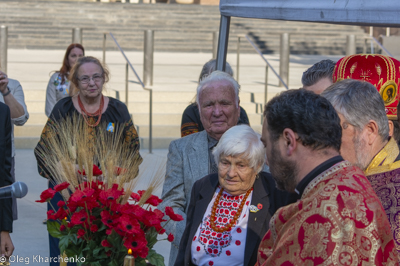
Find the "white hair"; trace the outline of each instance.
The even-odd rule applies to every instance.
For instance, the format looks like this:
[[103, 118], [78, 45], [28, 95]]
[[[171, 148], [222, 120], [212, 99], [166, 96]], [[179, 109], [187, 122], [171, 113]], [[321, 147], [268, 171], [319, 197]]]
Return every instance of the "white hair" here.
[[207, 87], [206, 85], [207, 85], [213, 82], [220, 81], [225, 81], [231, 84], [232, 89], [234, 90], [235, 94], [236, 107], [238, 108], [239, 106], [239, 98], [238, 93], [239, 95], [240, 86], [234, 78], [227, 73], [218, 70], [213, 72], [209, 75], [204, 78], [200, 81], [198, 86], [197, 89], [196, 101], [198, 106], [200, 106], [200, 94], [203, 89]]
[[214, 161], [218, 163], [222, 155], [235, 157], [238, 156], [243, 156], [244, 159], [249, 160], [249, 166], [258, 173], [262, 170], [265, 160], [265, 148], [263, 144], [260, 139], [260, 135], [255, 132], [250, 126], [246, 125], [239, 125], [232, 127], [225, 132], [220, 139], [217, 145], [212, 152], [214, 157]]

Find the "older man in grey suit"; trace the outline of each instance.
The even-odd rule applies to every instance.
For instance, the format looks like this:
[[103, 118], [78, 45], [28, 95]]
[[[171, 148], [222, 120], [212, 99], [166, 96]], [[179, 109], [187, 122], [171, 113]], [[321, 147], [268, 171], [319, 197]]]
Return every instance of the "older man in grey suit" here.
[[167, 206], [172, 207], [175, 212], [183, 216], [184, 220], [180, 222], [176, 222], [170, 221], [166, 226], [167, 233], [172, 233], [175, 237], [171, 247], [169, 265], [173, 265], [176, 259], [181, 238], [186, 225], [186, 214], [192, 187], [195, 181], [209, 174], [218, 172], [218, 168], [211, 154], [212, 148], [214, 148], [223, 134], [230, 128], [238, 123], [240, 113], [239, 104], [239, 85], [229, 74], [219, 71], [215, 71], [199, 83], [196, 100], [199, 107], [200, 114], [200, 118], [205, 130], [171, 142], [169, 149], [166, 174], [162, 195], [163, 202], [158, 207], [163, 210]]

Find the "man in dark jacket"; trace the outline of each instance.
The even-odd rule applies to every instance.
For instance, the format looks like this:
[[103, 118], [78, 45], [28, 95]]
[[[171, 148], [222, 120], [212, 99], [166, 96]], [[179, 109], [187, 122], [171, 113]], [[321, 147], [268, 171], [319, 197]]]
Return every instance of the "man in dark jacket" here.
[[[0, 102], [0, 187], [11, 185], [13, 183], [11, 175], [12, 146], [11, 136], [12, 132], [10, 110], [8, 106]], [[12, 255], [14, 248], [10, 235], [12, 231], [13, 220], [12, 215], [12, 199], [11, 198], [7, 199], [0, 199], [0, 229], [1, 257], [8, 257]], [[0, 258], [0, 261], [3, 262], [3, 258]]]

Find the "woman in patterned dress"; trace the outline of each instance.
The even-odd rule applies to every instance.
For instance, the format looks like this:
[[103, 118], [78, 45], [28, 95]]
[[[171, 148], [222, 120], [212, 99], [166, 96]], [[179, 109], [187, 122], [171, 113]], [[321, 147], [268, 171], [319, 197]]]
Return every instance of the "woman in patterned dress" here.
[[[102, 93], [104, 84], [108, 82], [109, 78], [109, 73], [106, 67], [103, 66], [97, 58], [91, 57], [80, 57], [72, 69], [70, 74], [69, 79], [76, 87], [78, 92], [76, 95], [66, 97], [57, 102], [53, 109], [42, 133], [40, 141], [35, 149], [35, 153], [38, 163], [38, 170], [40, 175], [49, 179], [49, 187], [53, 188], [55, 184], [40, 155], [43, 145], [46, 145], [46, 139], [52, 131], [52, 126], [57, 122], [67, 117], [82, 116], [89, 129], [94, 133], [89, 136], [95, 136], [98, 130], [106, 130], [113, 134], [115, 128], [123, 126], [123, 135], [122, 140], [124, 144], [128, 145], [132, 152], [137, 153], [136, 157], [139, 163], [142, 160], [139, 153], [139, 139], [128, 110], [125, 104], [113, 98], [104, 96]], [[58, 239], [49, 235], [50, 245], [50, 257], [57, 257], [60, 253], [58, 246]], [[57, 202], [62, 200], [61, 194], [57, 193], [50, 202], [53, 207], [57, 208]], [[106, 129], [100, 125], [107, 125]], [[48, 210], [52, 209], [48, 203]], [[56, 262], [50, 266], [58, 265]], [[67, 265], [74, 265], [69, 263]]]
[[75, 92], [71, 90], [70, 82], [68, 79], [69, 72], [76, 62], [78, 58], [84, 56], [84, 47], [80, 44], [74, 43], [69, 45], [65, 53], [62, 66], [60, 70], [55, 72], [51, 77], [48, 83], [46, 91], [46, 95], [45, 112], [47, 117], [50, 117], [51, 112], [57, 102], [63, 98], [68, 96], [72, 96]]
[[262, 238], [269, 228], [269, 221], [271, 217], [279, 207], [284, 206], [288, 193], [277, 190], [273, 178], [269, 173], [261, 172], [265, 161], [265, 151], [259, 135], [247, 125], [238, 125], [226, 131], [213, 151], [214, 158], [218, 165], [218, 173], [209, 175], [197, 181], [193, 186], [188, 210], [186, 228], [180, 243], [179, 252], [175, 265], [255, 265], [257, 258], [257, 248]]

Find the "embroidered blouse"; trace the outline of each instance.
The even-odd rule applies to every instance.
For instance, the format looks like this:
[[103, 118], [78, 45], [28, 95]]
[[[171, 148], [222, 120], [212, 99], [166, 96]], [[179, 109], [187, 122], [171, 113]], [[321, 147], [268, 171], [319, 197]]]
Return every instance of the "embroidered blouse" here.
[[[220, 190], [219, 186], [215, 192], [213, 197], [209, 204], [201, 222], [192, 241], [191, 249], [192, 253], [192, 262], [196, 265], [208, 266], [217, 265], [243, 265], [246, 240], [249, 211], [250, 203], [252, 199], [253, 191], [248, 195], [241, 214], [233, 227], [229, 231], [221, 232], [215, 232], [211, 227], [210, 223], [211, 211], [217, 196]], [[234, 216], [240, 205], [241, 201], [245, 195], [233, 196], [223, 190], [216, 212], [216, 226], [221, 227], [225, 226]]]

